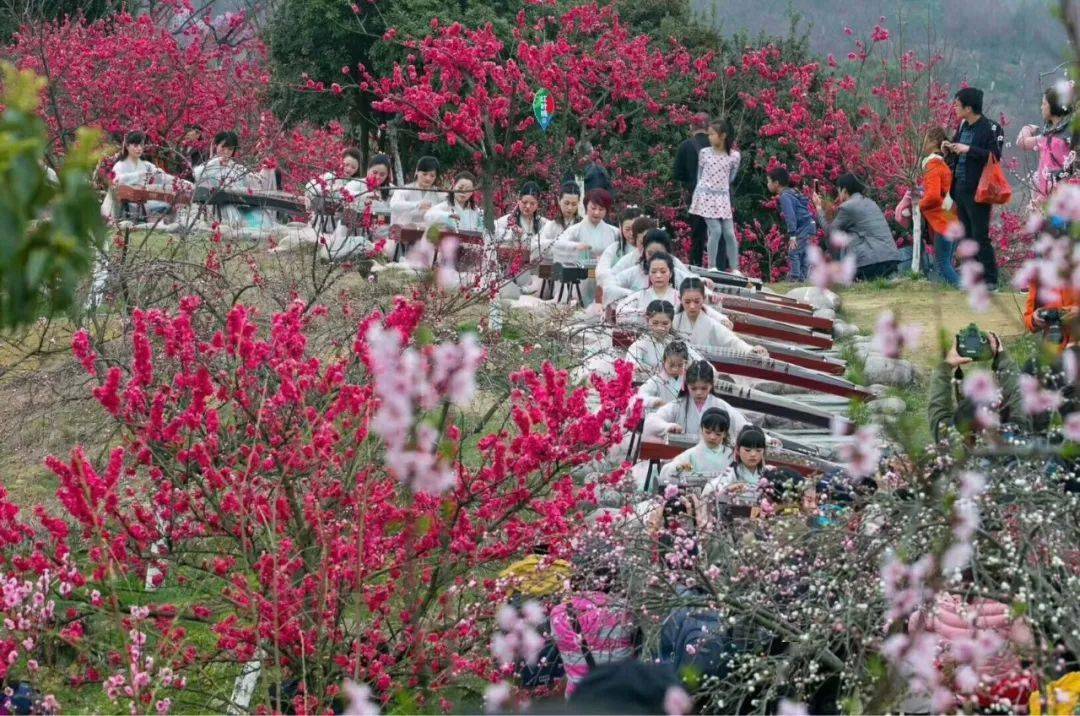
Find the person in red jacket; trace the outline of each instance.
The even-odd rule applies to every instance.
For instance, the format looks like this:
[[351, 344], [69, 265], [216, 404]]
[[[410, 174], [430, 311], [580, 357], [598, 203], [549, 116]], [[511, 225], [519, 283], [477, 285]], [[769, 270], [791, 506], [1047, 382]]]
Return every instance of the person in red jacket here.
[[1080, 315], [1080, 301], [1077, 292], [1067, 287], [1051, 290], [1043, 290], [1039, 288], [1037, 281], [1033, 280], [1029, 287], [1027, 303], [1024, 314], [1024, 322], [1030, 333], [1041, 333], [1048, 342], [1065, 346], [1073, 341], [1070, 330]]
[[953, 210], [950, 192], [952, 185], [952, 172], [941, 154], [941, 145], [948, 139], [944, 129], [937, 126], [929, 130], [924, 141], [922, 166], [923, 170], [923, 193], [918, 206], [927, 226], [927, 240], [933, 247], [938, 276], [945, 283], [954, 288], [959, 288], [960, 280], [953, 264], [956, 244], [948, 235], [951, 225], [958, 220]]

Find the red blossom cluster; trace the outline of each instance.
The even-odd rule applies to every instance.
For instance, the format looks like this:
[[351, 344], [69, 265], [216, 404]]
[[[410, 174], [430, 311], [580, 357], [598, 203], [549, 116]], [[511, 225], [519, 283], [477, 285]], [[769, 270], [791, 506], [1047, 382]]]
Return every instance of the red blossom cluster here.
[[[64, 594], [68, 608], [62, 638], [78, 650], [82, 681], [112, 673], [128, 679], [111, 685], [109, 695], [151, 705], [177, 689], [148, 672], [130, 694], [132, 665], [91, 648], [120, 606], [117, 590], [130, 579], [180, 586], [199, 595], [197, 611], [162, 600], [142, 626], [138, 654], [158, 654], [157, 667], [182, 675], [220, 658], [242, 662], [264, 657], [301, 682], [299, 701], [305, 711], [326, 707], [345, 677], [372, 685], [382, 700], [407, 687], [427, 698], [469, 674], [484, 678], [493, 673], [486, 626], [499, 598], [494, 583], [477, 578], [484, 570], [548, 544], [555, 553], [583, 528], [582, 510], [592, 503], [595, 485], [578, 485], [568, 472], [604, 454], [634, 419], [632, 369], [622, 364], [614, 380], [593, 379], [590, 389], [573, 387], [567, 375], [551, 366], [514, 373], [510, 427], [479, 439], [467, 458], [461, 401], [470, 395], [479, 356], [472, 347], [416, 342], [424, 305], [401, 298], [386, 316], [375, 312], [360, 323], [352, 347], [335, 356], [313, 352], [310, 339], [326, 312], [298, 303], [269, 319], [269, 333], [256, 311], [239, 304], [220, 329], [210, 331], [199, 299], [187, 298], [175, 315], [156, 309], [133, 313], [130, 361], [109, 364], [80, 332], [73, 341], [75, 356], [98, 384], [94, 397], [119, 423], [123, 440], [101, 468], [78, 447], [66, 462], [52, 457], [47, 463], [58, 479], [62, 515], [41, 506], [29, 522], [0, 494], [0, 564], [18, 586], [51, 573], [51, 599]], [[411, 489], [431, 476], [399, 474], [399, 456], [382, 453], [401, 449], [434, 451], [434, 463], [413, 462], [412, 470], [449, 470], [454, 477], [441, 494]], [[410, 364], [426, 377], [423, 389], [392, 398], [383, 390]], [[206, 623], [218, 639], [210, 650], [189, 636], [185, 623]], [[386, 437], [391, 429], [405, 433], [401, 445]], [[35, 652], [16, 648], [12, 663]], [[621, 480], [621, 470], [603, 480]]]

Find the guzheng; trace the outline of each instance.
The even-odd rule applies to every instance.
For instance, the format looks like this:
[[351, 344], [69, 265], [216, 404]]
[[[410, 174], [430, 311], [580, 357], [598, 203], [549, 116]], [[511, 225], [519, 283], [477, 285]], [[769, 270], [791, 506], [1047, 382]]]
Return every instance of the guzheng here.
[[759, 291], [743, 287], [720, 284], [714, 284], [713, 293], [752, 299], [772, 304], [798, 309], [812, 313], [816, 310], [811, 305], [783, 295], [768, 292], [763, 290]]
[[714, 393], [731, 405], [742, 410], [761, 413], [810, 425], [828, 430], [835, 430], [843, 434], [854, 433], [854, 424], [845, 417], [801, 403], [796, 400], [767, 393], [746, 387], [741, 387], [729, 382], [717, 380], [714, 385]]
[[[766, 451], [766, 463], [772, 467], [782, 467], [792, 469], [804, 475], [822, 474], [844, 467], [839, 464], [821, 457], [797, 452], [784, 448], [768, 447]], [[679, 435], [681, 436], [669, 436], [668, 442], [643, 441], [638, 459], [652, 463], [658, 463], [672, 460], [680, 454], [697, 444], [697, 436]]]
[[765, 318], [725, 309], [725, 313], [734, 325], [734, 330], [741, 334], [785, 341], [797, 345], [823, 349], [828, 349], [832, 347], [833, 343], [832, 337], [803, 326], [796, 326]]
[[795, 365], [770, 358], [763, 358], [756, 355], [741, 355], [726, 351], [707, 351], [699, 349], [718, 372], [794, 386], [817, 392], [849, 398], [867, 399], [873, 396], [865, 389], [837, 376], [824, 374]]
[[755, 289], [760, 290], [762, 286], [762, 280], [753, 278], [734, 273], [701, 267], [694, 266], [690, 266], [689, 270], [693, 273], [703, 278], [707, 278], [718, 284]]
[[229, 205], [243, 206], [275, 210], [297, 215], [306, 213], [306, 208], [302, 198], [281, 191], [261, 190], [234, 190], [204, 186], [198, 186], [194, 192], [194, 202], [214, 206]]
[[115, 192], [115, 196], [118, 202], [141, 204], [151, 201], [159, 201], [176, 205], [191, 203], [191, 194], [184, 192], [173, 192], [156, 189], [124, 185], [117, 185]]
[[811, 328], [831, 334], [833, 330], [833, 321], [827, 318], [815, 316], [811, 312], [800, 309], [753, 299], [732, 296], [721, 299], [724, 311], [736, 311], [772, 320]]
[[795, 347], [755, 338], [752, 342], [765, 348], [773, 358], [791, 364], [834, 375], [843, 375], [846, 371], [846, 362], [823, 354]]

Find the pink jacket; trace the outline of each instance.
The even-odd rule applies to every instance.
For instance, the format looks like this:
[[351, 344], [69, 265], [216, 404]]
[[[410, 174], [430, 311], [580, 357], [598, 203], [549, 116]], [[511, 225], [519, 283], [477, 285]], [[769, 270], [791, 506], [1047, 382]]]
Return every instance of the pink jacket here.
[[1070, 150], [1067, 132], [1048, 136], [1037, 136], [1031, 124], [1022, 128], [1017, 139], [1017, 146], [1024, 150], [1039, 152], [1039, 163], [1035, 178], [1035, 193], [1034, 200], [1041, 203], [1048, 197], [1053, 185], [1052, 175], [1063, 169]]
[[1025, 620], [1011, 618], [1009, 606], [997, 601], [977, 600], [969, 603], [957, 594], [940, 593], [931, 612], [917, 612], [909, 619], [909, 631], [921, 629], [938, 635], [942, 662], [947, 664], [955, 660], [950, 655], [952, 646], [962, 640], [973, 640], [987, 632], [996, 633], [1005, 643], [999, 651], [984, 661], [981, 667], [976, 670], [985, 685], [992, 686], [1020, 674], [1022, 666], [1015, 650], [1031, 647], [1034, 643], [1033, 635]]

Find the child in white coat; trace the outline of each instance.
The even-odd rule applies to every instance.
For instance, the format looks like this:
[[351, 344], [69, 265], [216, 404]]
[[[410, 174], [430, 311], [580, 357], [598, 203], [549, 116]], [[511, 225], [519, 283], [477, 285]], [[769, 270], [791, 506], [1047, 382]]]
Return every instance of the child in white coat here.
[[665, 466], [660, 473], [660, 485], [675, 484], [680, 473], [688, 473], [721, 476], [730, 469], [733, 454], [728, 442], [730, 418], [726, 411], [718, 408], [710, 408], [701, 416], [701, 439], [697, 445], [683, 452]]
[[648, 305], [645, 312], [648, 331], [631, 344], [627, 352], [627, 360], [634, 365], [636, 374], [650, 377], [658, 373], [663, 361], [663, 354], [671, 338], [671, 328], [674, 315], [674, 307], [669, 301], [655, 300]]
[[749, 422], [741, 412], [713, 394], [715, 372], [708, 362], [699, 360], [692, 363], [687, 370], [684, 388], [678, 399], [662, 407], [655, 413], [645, 417], [644, 433], [646, 437], [663, 439], [669, 434], [679, 434], [696, 435], [700, 434], [701, 418], [707, 409], [718, 408], [727, 412], [730, 419], [731, 432], [738, 434]]
[[764, 432], [756, 426], [750, 425], [741, 429], [737, 434], [734, 457], [728, 469], [707, 484], [703, 491], [703, 496], [713, 493], [739, 494], [751, 489], [756, 490], [768, 468], [765, 461], [765, 453], [768, 440]]
[[684, 376], [689, 359], [689, 352], [685, 342], [675, 340], [668, 343], [664, 349], [661, 370], [647, 380], [637, 391], [637, 397], [641, 399], [647, 412], [652, 412], [677, 399], [682, 391], [684, 383]]

